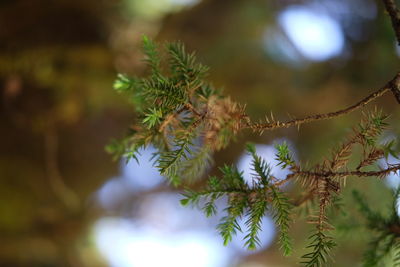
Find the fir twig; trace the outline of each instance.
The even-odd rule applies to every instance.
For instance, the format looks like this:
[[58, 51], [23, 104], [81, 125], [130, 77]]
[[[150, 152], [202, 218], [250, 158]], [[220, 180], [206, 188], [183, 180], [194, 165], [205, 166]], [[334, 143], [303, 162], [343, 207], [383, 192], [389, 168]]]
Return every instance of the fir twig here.
[[[250, 128], [256, 131], [274, 130], [280, 128], [288, 128], [294, 126], [298, 126], [302, 124], [309, 123], [317, 121], [330, 119], [348, 114], [354, 111], [363, 107], [372, 101], [388, 92], [391, 87], [392, 80], [381, 88], [366, 97], [355, 104], [347, 108], [336, 111], [323, 114], [319, 114], [308, 116], [304, 118], [297, 119], [293, 119], [286, 122], [261, 123], [254, 123], [246, 124], [245, 128]], [[397, 78], [396, 76], [393, 80]]]

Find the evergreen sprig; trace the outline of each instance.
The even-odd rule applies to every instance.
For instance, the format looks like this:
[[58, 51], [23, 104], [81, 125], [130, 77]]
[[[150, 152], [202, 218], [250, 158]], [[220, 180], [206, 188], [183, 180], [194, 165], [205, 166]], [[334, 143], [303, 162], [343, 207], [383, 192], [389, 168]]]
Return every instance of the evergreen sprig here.
[[262, 189], [255, 193], [255, 200], [250, 205], [247, 215], [247, 219], [245, 223], [247, 227], [247, 234], [244, 239], [245, 239], [245, 244], [248, 249], [253, 250], [257, 248], [260, 244], [260, 239], [258, 238], [258, 234], [261, 230], [262, 223], [262, 219], [267, 209], [267, 202], [264, 196], [263, 190]]
[[374, 232], [376, 236], [374, 238], [369, 244], [368, 250], [364, 252], [363, 266], [370, 267], [383, 266], [383, 260], [387, 257], [392, 254], [392, 262], [393, 266], [399, 266], [400, 262], [399, 240], [400, 230], [399, 218], [397, 212], [397, 203], [399, 198], [400, 186], [394, 193], [392, 207], [388, 217], [385, 217], [379, 213], [372, 211], [362, 195], [358, 191], [353, 191], [353, 196], [361, 213], [367, 221], [366, 225], [369, 230]]
[[192, 151], [190, 147], [193, 146], [193, 133], [189, 131], [185, 132], [178, 133], [174, 142], [175, 149], [170, 151], [165, 151], [160, 154], [157, 161], [158, 163], [157, 168], [159, 168], [161, 174], [164, 175], [173, 181], [174, 184], [178, 185], [180, 181], [180, 177], [177, 176], [181, 168], [182, 161], [189, 160], [192, 155]]
[[292, 248], [291, 240], [288, 233], [289, 229], [291, 205], [288, 199], [280, 189], [271, 182], [270, 168], [264, 159], [257, 155], [253, 144], [247, 144], [248, 151], [253, 157], [252, 168], [254, 171], [254, 180], [251, 185], [247, 184], [243, 177], [243, 173], [238, 171], [237, 167], [226, 165], [220, 168], [222, 175], [221, 180], [214, 176], [209, 178], [206, 190], [198, 192], [189, 191], [185, 194], [185, 198], [181, 200], [182, 205], [194, 204], [198, 204], [200, 199], [204, 199], [205, 203], [202, 209], [207, 216], [214, 215], [216, 210], [215, 201], [223, 196], [228, 196], [228, 206], [225, 210], [228, 214], [222, 218], [217, 228], [223, 239], [225, 245], [231, 241], [233, 235], [242, 230], [239, 226], [238, 221], [241, 217], [246, 216], [247, 218], [245, 222], [246, 227], [245, 246], [249, 249], [255, 249], [260, 243], [258, 235], [261, 230], [262, 219], [265, 215], [270, 205], [272, 208], [272, 216], [280, 230], [279, 243], [285, 255], [290, 255]]
[[[204, 79], [208, 70], [204, 65], [197, 63], [194, 53], [187, 53], [182, 43], [174, 43], [166, 45], [168, 72], [162, 68], [162, 60], [156, 44], [147, 37], [143, 37], [143, 48], [145, 55], [145, 61], [150, 70], [150, 75], [142, 78], [132, 77], [120, 74], [114, 84], [115, 90], [131, 94], [138, 113], [139, 121], [135, 127], [139, 130], [122, 140], [119, 146], [114, 142], [113, 147], [109, 147], [108, 151], [127, 157], [127, 161], [132, 158], [137, 160], [139, 150], [151, 144], [157, 149], [155, 163], [161, 174], [165, 176], [175, 185], [180, 184], [183, 179], [200, 177], [212, 162], [211, 156], [213, 152], [226, 146], [232, 138], [237, 127], [236, 117], [240, 117], [241, 111], [235, 103], [224, 97], [208, 83]], [[143, 132], [147, 132], [145, 140], [141, 138]], [[121, 152], [123, 146], [126, 150]]]
[[[220, 220], [217, 228], [223, 240], [224, 245], [227, 245], [238, 231], [242, 231], [239, 225], [238, 221], [243, 215], [246, 208], [250, 208], [247, 194], [249, 194], [251, 190], [244, 180], [243, 173], [238, 171], [236, 167], [226, 165], [220, 168], [223, 175], [221, 180], [214, 176], [209, 178], [207, 187], [204, 191], [196, 192], [189, 190], [184, 195], [185, 198], [181, 200], [181, 204], [185, 205], [192, 204], [198, 204], [201, 198], [206, 202], [202, 209], [207, 217], [215, 214], [216, 209], [215, 202], [218, 199], [224, 196], [228, 196], [228, 207], [224, 209], [227, 214]], [[255, 220], [254, 223], [261, 223], [261, 217], [259, 221]]]
[[196, 58], [194, 53], [187, 53], [183, 44], [179, 42], [175, 43], [171, 43], [167, 45], [167, 49], [171, 58], [169, 60], [171, 72], [173, 73], [173, 78], [174, 82], [183, 84], [188, 87], [190, 91], [194, 91], [203, 84], [203, 78], [207, 73], [208, 67], [196, 62]]
[[[289, 236], [290, 214], [292, 207], [288, 199], [283, 192], [280, 191], [279, 187], [275, 186], [271, 181], [271, 169], [266, 160], [257, 155], [255, 146], [252, 144], [247, 144], [247, 149], [248, 153], [252, 156], [252, 163], [253, 177], [260, 180], [259, 184], [269, 189], [269, 196], [271, 200], [273, 218], [277, 226], [280, 228], [279, 243], [284, 255], [287, 256], [291, 254], [292, 248], [291, 238]], [[289, 158], [285, 156], [285, 159]]]
[[252, 165], [253, 177], [260, 179], [261, 183], [265, 186], [267, 186], [270, 182], [270, 174], [271, 170], [270, 167], [266, 161], [266, 160], [257, 155], [255, 145], [253, 144], [248, 143], [247, 145], [247, 149], [248, 153], [252, 156]]
[[158, 53], [156, 44], [146, 36], [143, 36], [143, 49], [144, 53], [146, 56], [144, 60], [150, 68], [152, 74], [155, 78], [159, 77], [160, 74], [161, 76], [160, 63], [160, 58], [159, 53]]
[[336, 245], [332, 237], [326, 235], [322, 229], [317, 229], [317, 231], [309, 237], [312, 243], [306, 247], [312, 249], [312, 251], [302, 256], [303, 260], [301, 263], [308, 267], [314, 267], [327, 266], [329, 259], [331, 251]]
[[226, 246], [228, 243], [232, 241], [233, 236], [237, 234], [237, 231], [243, 232], [241, 228], [238, 221], [243, 215], [244, 211], [248, 204], [246, 199], [241, 197], [237, 198], [231, 198], [229, 201], [229, 206], [225, 210], [227, 215], [223, 217], [217, 227], [217, 231], [218, 230], [223, 240], [223, 244]]
[[270, 193], [273, 210], [273, 218], [280, 231], [279, 240], [280, 247], [283, 252], [284, 256], [289, 256], [292, 252], [292, 243], [291, 239], [289, 235], [289, 229], [291, 221], [290, 214], [292, 210], [292, 205], [286, 195], [282, 192], [276, 187], [272, 185], [270, 188]]
[[280, 165], [282, 169], [286, 168], [286, 167], [294, 165], [294, 163], [295, 163], [291, 154], [290, 153], [289, 148], [286, 142], [281, 143], [283, 144], [276, 144], [275, 147], [276, 151], [277, 149], [276, 159], [279, 163], [278, 162], [278, 166]]

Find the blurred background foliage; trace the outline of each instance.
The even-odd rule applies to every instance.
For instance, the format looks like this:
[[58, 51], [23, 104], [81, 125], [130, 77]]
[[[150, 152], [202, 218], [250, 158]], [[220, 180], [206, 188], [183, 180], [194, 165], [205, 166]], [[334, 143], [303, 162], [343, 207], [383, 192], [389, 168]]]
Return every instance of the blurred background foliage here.
[[[1, 0], [0, 5], [0, 73], [1, 98], [0, 127], [0, 266], [141, 266], [297, 266], [310, 228], [303, 219], [294, 220], [293, 230], [296, 251], [293, 257], [283, 259], [274, 242], [274, 228], [269, 218], [265, 219], [264, 244], [258, 251], [250, 253], [240, 248], [240, 242], [223, 249], [222, 242], [214, 228], [217, 219], [205, 219], [195, 211], [181, 208], [178, 194], [161, 180], [148, 163], [149, 151], [144, 151], [141, 166], [114, 162], [103, 148], [112, 138], [121, 137], [134, 122], [135, 114], [129, 100], [111, 90], [117, 72], [135, 75], [145, 72], [140, 46], [142, 33], [148, 35], [160, 42], [181, 40], [191, 50], [195, 50], [201, 62], [211, 67], [209, 80], [238, 102], [247, 104], [248, 113], [254, 118], [261, 118], [273, 111], [275, 117], [283, 119], [336, 110], [354, 103], [391, 79], [399, 68], [399, 54], [389, 20], [379, 0], [288, 0], [278, 1], [256, 0], [89, 0], [83, 1], [61, 0]], [[215, 156], [215, 164], [246, 162], [242, 155], [245, 141], [254, 141], [266, 157], [273, 158], [270, 145], [276, 140], [286, 139], [291, 145], [300, 161], [316, 162], [349, 133], [349, 129], [359, 121], [360, 111], [339, 119], [302, 126], [299, 131], [294, 128], [265, 133], [261, 136], [246, 132], [239, 135], [237, 142]], [[362, 221], [351, 201], [351, 188], [357, 188], [367, 193], [372, 208], [384, 210], [390, 203], [390, 186], [397, 183], [396, 177], [390, 177], [391, 183], [374, 180], [349, 180], [344, 202], [347, 216], [337, 216], [339, 246], [337, 250], [334, 266], [356, 266], [369, 240], [369, 233], [357, 228]], [[367, 107], [378, 106], [390, 115], [391, 128], [384, 138], [398, 139], [400, 108], [391, 95], [387, 95]], [[351, 234], [339, 231], [343, 226], [350, 221], [354, 227]]]

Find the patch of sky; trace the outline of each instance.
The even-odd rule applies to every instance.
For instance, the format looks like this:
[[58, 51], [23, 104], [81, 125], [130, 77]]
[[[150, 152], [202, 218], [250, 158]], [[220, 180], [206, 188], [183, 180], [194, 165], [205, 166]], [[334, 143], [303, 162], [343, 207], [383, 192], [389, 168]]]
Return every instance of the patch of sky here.
[[152, 267], [156, 266], [173, 267], [184, 267], [188, 266], [197, 267], [226, 267], [230, 261], [231, 255], [226, 248], [220, 246], [221, 242], [208, 232], [193, 231], [189, 231], [177, 233], [166, 233], [153, 231], [152, 229], [141, 226], [134, 223], [130, 220], [119, 218], [112, 218], [108, 217], [99, 220], [94, 227], [95, 243], [99, 250], [112, 267]]
[[155, 148], [150, 146], [150, 147], [140, 150], [140, 154], [138, 156], [138, 161], [131, 159], [127, 164], [125, 159], [122, 159], [120, 164], [120, 176], [115, 177], [105, 182], [101, 188], [97, 192], [97, 199], [99, 203], [103, 208], [111, 210], [116, 208], [133, 194], [136, 192], [148, 191], [162, 184], [165, 180], [159, 173], [157, 169], [153, 165], [152, 157], [154, 152], [156, 151]]

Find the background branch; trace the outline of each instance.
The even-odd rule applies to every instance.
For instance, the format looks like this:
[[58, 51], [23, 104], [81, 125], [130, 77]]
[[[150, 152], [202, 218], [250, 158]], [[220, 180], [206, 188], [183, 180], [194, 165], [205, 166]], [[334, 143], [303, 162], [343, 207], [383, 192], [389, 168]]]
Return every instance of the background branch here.
[[400, 104], [400, 74], [397, 74], [395, 78], [391, 81], [390, 86], [390, 88], [394, 96], [399, 104]]
[[383, 0], [383, 2], [387, 11], [391, 18], [392, 25], [395, 32], [398, 44], [399, 46], [400, 44], [400, 12], [397, 7], [395, 1], [396, 0]]
[[47, 130], [45, 134], [45, 138], [44, 142], [45, 148], [45, 158], [46, 170], [48, 178], [51, 188], [56, 196], [67, 206], [70, 210], [75, 211], [79, 208], [80, 204], [79, 198], [73, 190], [66, 185], [63, 179], [59, 169], [57, 157], [58, 155], [58, 140], [56, 132], [54, 128], [51, 125]]

